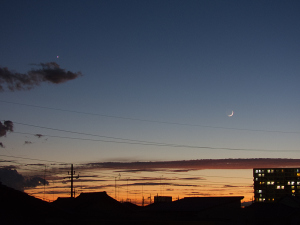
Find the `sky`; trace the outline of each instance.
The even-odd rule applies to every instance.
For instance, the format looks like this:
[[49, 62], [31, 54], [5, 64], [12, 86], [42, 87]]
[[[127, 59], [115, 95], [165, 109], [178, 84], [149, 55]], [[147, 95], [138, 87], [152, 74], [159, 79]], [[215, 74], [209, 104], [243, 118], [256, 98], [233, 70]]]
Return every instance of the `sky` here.
[[[143, 162], [224, 159], [281, 158], [300, 159], [299, 142], [299, 112], [300, 30], [299, 1], [248, 1], [244, 0], [220, 1], [209, 0], [121, 1], [78, 1], [38, 1], [4, 0], [1, 4], [0, 14], [2, 34], [0, 38], [0, 118], [5, 134], [0, 136], [2, 168], [9, 166], [26, 175], [26, 168], [33, 174], [36, 170], [42, 177], [45, 163], [47, 172], [65, 166], [62, 171], [67, 172], [71, 163], [82, 169], [81, 173], [87, 173], [86, 164], [107, 162]], [[215, 170], [211, 169], [194, 170], [180, 175], [184, 177], [206, 175], [215, 171], [213, 176], [230, 177], [242, 177], [247, 179], [246, 186], [252, 186], [252, 173], [250, 167], [242, 174], [233, 169]], [[114, 196], [115, 178], [121, 172], [110, 168], [109, 173], [108, 192]], [[159, 189], [172, 189], [167, 185], [163, 186], [161, 181], [167, 173], [164, 169], [161, 174], [153, 173], [159, 180]], [[123, 195], [131, 173], [122, 176], [124, 188]], [[4, 127], [4, 121], [13, 121], [13, 131]], [[95, 181], [87, 182], [86, 188], [99, 184]], [[180, 191], [166, 193], [176, 197]], [[93, 169], [99, 179], [99, 167]], [[138, 172], [141, 180], [146, 176], [143, 172]], [[224, 188], [230, 180], [220, 184]], [[187, 193], [199, 191], [188, 189]], [[228, 192], [237, 195], [238, 191]]]

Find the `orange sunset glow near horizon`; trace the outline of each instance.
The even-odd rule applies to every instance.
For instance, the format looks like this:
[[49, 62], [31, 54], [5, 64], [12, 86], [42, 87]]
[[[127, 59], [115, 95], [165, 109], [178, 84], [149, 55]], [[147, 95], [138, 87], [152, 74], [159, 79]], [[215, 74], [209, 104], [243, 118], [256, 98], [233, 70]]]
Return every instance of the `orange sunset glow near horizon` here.
[[[251, 202], [253, 197], [252, 176], [252, 170], [242, 170], [238, 172], [241, 177], [233, 177], [237, 175], [236, 170], [207, 170], [183, 172], [169, 171], [137, 172], [124, 172], [120, 171], [121, 176], [117, 176], [117, 174], [110, 170], [92, 171], [88, 171], [79, 174], [93, 174], [74, 179], [74, 184], [75, 198], [81, 193], [94, 192], [100, 192], [104, 191], [113, 198], [121, 202], [130, 202], [141, 206], [144, 197], [144, 206], [154, 202], [154, 196], [171, 196], [173, 201], [179, 199], [186, 197], [193, 197], [244, 196], [243, 201]], [[49, 183], [45, 187], [42, 185], [33, 189], [25, 189], [26, 193], [46, 201], [54, 201], [59, 197], [70, 197], [70, 179], [61, 182], [55, 181], [51, 181], [51, 176], [47, 175]], [[90, 178], [86, 180], [87, 177], [94, 177], [94, 181]]]
[[[139, 205], [147, 205], [154, 202], [154, 196], [171, 196], [173, 201], [179, 199], [186, 197], [210, 197], [243, 196], [243, 202], [252, 202], [253, 198], [253, 171], [250, 167], [265, 167], [274, 168], [279, 166], [283, 168], [290, 167], [296, 167], [300, 164], [300, 160], [284, 159], [224, 159], [220, 160], [202, 160], [163, 162], [110, 162], [83, 164], [74, 165], [74, 187], [75, 197], [79, 196], [81, 193], [105, 191], [111, 197], [121, 202], [130, 202]], [[43, 165], [39, 165], [41, 174], [44, 173], [44, 176], [47, 181], [47, 185], [40, 184], [37, 188], [26, 188], [25, 192], [46, 201], [54, 201], [59, 197], [70, 197], [70, 166], [66, 165], [57, 169], [53, 166], [43, 167]]]

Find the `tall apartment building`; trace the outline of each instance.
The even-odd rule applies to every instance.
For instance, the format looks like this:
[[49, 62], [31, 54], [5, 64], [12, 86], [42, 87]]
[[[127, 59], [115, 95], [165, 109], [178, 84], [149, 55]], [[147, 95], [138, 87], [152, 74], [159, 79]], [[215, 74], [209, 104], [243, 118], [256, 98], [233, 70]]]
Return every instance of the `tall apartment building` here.
[[254, 186], [254, 194], [255, 202], [275, 202], [281, 198], [288, 195], [300, 196], [300, 168], [253, 168]]

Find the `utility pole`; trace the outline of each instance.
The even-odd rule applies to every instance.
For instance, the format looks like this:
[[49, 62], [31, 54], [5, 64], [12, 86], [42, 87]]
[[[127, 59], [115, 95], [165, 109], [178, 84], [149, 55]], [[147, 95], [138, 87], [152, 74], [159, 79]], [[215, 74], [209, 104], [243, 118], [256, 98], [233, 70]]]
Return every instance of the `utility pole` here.
[[45, 202], [45, 190], [46, 178], [45, 180], [46, 176], [46, 166], [45, 164], [44, 177], [44, 199], [43, 199]]
[[142, 206], [144, 206], [144, 202], [143, 189], [143, 184], [142, 186]]
[[[74, 198], [75, 196], [75, 191], [72, 189], [74, 189], [73, 186], [73, 178], [74, 180], [75, 171], [73, 169], [73, 164], [71, 164], [71, 169], [70, 174], [68, 170], [68, 175], [70, 175], [70, 177], [69, 177], [71, 180], [71, 198]], [[76, 178], [77, 180], [79, 178], [79, 174]]]
[[117, 189], [116, 180], [117, 177], [115, 177], [115, 201], [117, 199], [116, 190]]

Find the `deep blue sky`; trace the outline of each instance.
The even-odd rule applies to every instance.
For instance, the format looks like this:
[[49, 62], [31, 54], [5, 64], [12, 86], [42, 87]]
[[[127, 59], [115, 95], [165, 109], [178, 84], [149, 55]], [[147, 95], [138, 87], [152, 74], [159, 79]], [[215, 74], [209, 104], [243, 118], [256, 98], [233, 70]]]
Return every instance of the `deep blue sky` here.
[[[39, 63], [56, 62], [63, 68], [73, 72], [82, 71], [83, 77], [58, 85], [45, 83], [28, 91], [0, 92], [0, 98], [1, 120], [12, 120], [15, 124], [15, 132], [0, 138], [7, 148], [0, 150], [15, 155], [71, 162], [117, 160], [176, 160], [210, 158], [251, 158], [270, 157], [299, 158], [299, 152], [195, 149], [183, 147], [164, 147], [122, 144], [65, 139], [51, 137], [37, 138], [26, 133], [96, 139], [100, 138], [25, 126], [18, 123], [119, 138], [205, 147], [275, 150], [299, 150], [300, 81], [300, 13], [300, 1], [292, 1], [148, 1], [21, 1], [5, 0], [1, 2], [0, 17], [0, 66], [24, 74]], [[24, 106], [1, 101], [5, 101], [67, 110], [136, 119], [179, 123], [202, 126], [189, 126], [122, 119]], [[215, 127], [245, 129], [244, 130], [212, 128]], [[226, 116], [234, 110], [233, 118]], [[299, 133], [282, 133], [286, 131]]]

